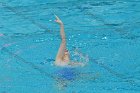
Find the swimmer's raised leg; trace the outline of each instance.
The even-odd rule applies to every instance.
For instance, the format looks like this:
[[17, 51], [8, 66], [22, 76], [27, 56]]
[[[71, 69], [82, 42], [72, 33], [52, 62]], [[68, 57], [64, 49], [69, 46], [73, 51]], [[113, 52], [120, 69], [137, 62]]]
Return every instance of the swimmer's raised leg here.
[[62, 40], [58, 51], [56, 56], [55, 63], [56, 65], [61, 66], [84, 66], [85, 64], [80, 62], [76, 62], [70, 61], [70, 57], [69, 52], [66, 48], [66, 38], [64, 30], [64, 26], [63, 23], [58, 16], [55, 15], [56, 19], [55, 22], [59, 24], [60, 26], [60, 32], [61, 40]]
[[59, 17], [55, 15], [56, 19], [55, 22], [56, 22], [60, 25], [60, 29], [61, 41], [62, 39], [60, 46], [55, 60], [55, 64], [57, 64], [63, 61], [63, 59], [65, 55], [63, 54], [65, 54], [66, 46], [66, 39], [65, 35], [63, 22], [59, 19], [61, 18], [57, 18]]

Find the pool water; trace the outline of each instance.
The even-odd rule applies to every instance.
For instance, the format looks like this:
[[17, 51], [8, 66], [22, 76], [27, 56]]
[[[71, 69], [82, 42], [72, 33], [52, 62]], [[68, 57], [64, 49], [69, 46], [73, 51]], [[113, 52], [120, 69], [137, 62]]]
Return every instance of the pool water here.
[[[0, 74], [0, 93], [139, 93], [140, 91], [140, 23], [140, 9], [140, 0], [0, 0]], [[54, 65], [54, 59], [56, 55], [61, 40], [59, 34], [59, 27], [54, 21], [55, 19], [54, 14], [58, 15], [64, 23], [67, 40], [67, 46], [71, 54], [71, 60], [83, 62], [87, 66], [81, 67], [58, 67]]]

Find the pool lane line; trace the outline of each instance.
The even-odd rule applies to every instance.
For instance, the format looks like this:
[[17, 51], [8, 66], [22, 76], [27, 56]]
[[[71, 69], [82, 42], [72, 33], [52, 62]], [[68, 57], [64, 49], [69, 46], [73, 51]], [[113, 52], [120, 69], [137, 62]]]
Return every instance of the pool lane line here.
[[[56, 77], [55, 76], [48, 73], [41, 69], [37, 66], [32, 63], [27, 61], [23, 58], [19, 56], [18, 55], [13, 53], [6, 48], [7, 47], [2, 47], [0, 50], [5, 52], [17, 59], [21, 62], [25, 64], [27, 64], [34, 69], [40, 72], [40, 73], [46, 75], [44, 76], [49, 76], [49, 77], [54, 79], [55, 80], [58, 78]], [[1, 36], [0, 38], [2, 39], [0, 40], [7, 41], [6, 39]]]
[[85, 12], [85, 8], [84, 11], [83, 11], [85, 15], [90, 16], [97, 20], [97, 21], [102, 23], [107, 27], [112, 28], [110, 29], [114, 29], [115, 32], [120, 33], [118, 34], [122, 37], [120, 38], [125, 38], [126, 37], [128, 39], [134, 38], [136, 35], [130, 33], [124, 29], [122, 28], [117, 28], [117, 26], [122, 25], [126, 22], [123, 22], [119, 24], [120, 25], [113, 23], [115, 24], [111, 24], [104, 22], [106, 21], [102, 20], [104, 19], [90, 12], [86, 9], [86, 10]]
[[37, 66], [32, 63], [27, 61], [23, 58], [19, 56], [18, 55], [11, 52], [5, 47], [4, 47], [0, 50], [3, 51], [9, 54], [10, 55], [11, 55], [15, 58], [21, 62], [25, 64], [27, 64], [34, 69], [35, 69], [40, 72], [40, 73], [48, 76], [54, 79], [57, 77], [54, 77], [54, 76], [50, 74], [45, 72], [45, 71], [41, 69]]
[[[134, 37], [136, 36], [131, 34], [125, 30], [121, 28], [116, 28], [116, 26], [119, 26], [114, 24], [114, 26], [111, 26], [111, 24], [106, 23], [104, 20], [96, 15], [93, 14], [87, 10], [85, 11], [86, 10], [83, 11], [85, 15], [88, 15], [92, 17], [98, 21], [101, 22], [106, 26], [110, 28], [110, 26], [113, 30], [114, 28], [116, 32], [121, 32], [118, 34], [123, 35], [123, 37], [127, 34], [126, 38], [127, 37], [129, 37], [129, 39]], [[115, 71], [114, 71], [108, 67], [104, 64], [96, 61], [95, 59], [91, 59], [94, 63], [105, 69], [110, 73], [123, 80], [127, 78], [123, 77], [124, 75], [121, 74]], [[131, 80], [124, 80], [127, 82], [138, 87], [140, 87], [140, 86], [135, 83], [135, 81]], [[123, 24], [125, 23], [121, 23], [121, 25]]]
[[[57, 35], [58, 34], [54, 33], [55, 31], [51, 31], [48, 27], [47, 29], [47, 26], [36, 21], [31, 18], [24, 15], [19, 12], [15, 9], [10, 6], [6, 5], [8, 4], [0, 1], [1, 6], [3, 6], [3, 8], [4, 8], [11, 11], [22, 18], [26, 20], [27, 20], [33, 24], [46, 32], [50, 33], [48, 34], [54, 34], [56, 37]], [[52, 33], [52, 32], [53, 32], [53, 33]]]
[[[88, 59], [89, 61], [87, 62], [91, 62], [90, 61], [94, 63], [100, 67], [106, 70], [112, 75], [124, 81], [125, 82], [126, 82], [134, 86], [139, 87], [140, 87], [140, 85], [138, 85], [135, 81], [130, 79], [126, 80], [127, 79], [126, 75], [118, 73], [118, 72], [112, 69], [108, 66], [103, 63], [104, 62], [98, 61], [98, 60], [93, 58], [89, 56]], [[80, 56], [84, 56], [87, 54], [80, 53], [82, 52], [78, 50], [74, 47], [76, 50], [78, 54], [76, 55]]]
[[104, 64], [105, 63], [99, 62], [95, 59], [90, 59], [93, 63], [97, 64], [99, 67], [103, 68], [109, 72], [111, 74], [117, 77], [118, 78], [122, 79], [123, 81], [128, 83], [132, 85], [133, 86], [139, 87], [140, 89], [140, 85], [139, 85], [133, 80], [129, 80], [131, 79], [125, 80], [128, 78], [124, 76], [126, 75], [118, 73], [117, 71], [113, 70]]
[[[60, 38], [56, 32], [57, 31], [53, 31], [48, 28], [47, 27], [47, 26], [36, 21], [31, 18], [24, 15], [19, 12], [15, 9], [10, 6], [6, 5], [8, 4], [0, 1], [0, 5], [4, 7], [3, 8], [7, 9], [8, 10], [9, 10], [14, 13], [18, 16], [19, 16], [24, 19], [27, 20], [36, 26], [43, 30], [44, 30], [43, 33], [43, 34], [47, 33], [53, 35], [58, 38]], [[53, 12], [52, 10], [52, 14], [56, 14]]]
[[[107, 66], [102, 62], [100, 62], [97, 60], [91, 57], [88, 57], [88, 62], [91, 61], [96, 64], [100, 67], [101, 67], [105, 69], [110, 73], [116, 76], [117, 77], [122, 77], [123, 75], [113, 70]], [[83, 57], [87, 54], [80, 53], [82, 52], [77, 49], [77, 48], [73, 47], [76, 49], [77, 54], [75, 54], [81, 57], [83, 56]]]
[[15, 11], [17, 10], [13, 8], [12, 7], [7, 5], [7, 3], [1, 2], [0, 2], [1, 5], [5, 8], [13, 12], [17, 15], [25, 19], [25, 20], [29, 20], [31, 23], [44, 30], [49, 31], [51, 31], [47, 28], [48, 27], [44, 25], [38, 22], [37, 22], [34, 20], [26, 16], [25, 16], [19, 12]]

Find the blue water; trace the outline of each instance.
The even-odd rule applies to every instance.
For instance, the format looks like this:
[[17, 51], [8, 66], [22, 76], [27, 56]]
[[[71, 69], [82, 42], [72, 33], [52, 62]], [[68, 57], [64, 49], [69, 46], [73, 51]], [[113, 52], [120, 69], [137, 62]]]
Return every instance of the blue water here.
[[[140, 91], [140, 23], [140, 0], [0, 0], [0, 74], [0, 93], [139, 93]], [[84, 67], [58, 67], [54, 66], [53, 62], [60, 44], [59, 27], [54, 21], [54, 14], [58, 15], [64, 23], [67, 40], [67, 46], [71, 54], [71, 59], [77, 61], [81, 61], [87, 65]]]

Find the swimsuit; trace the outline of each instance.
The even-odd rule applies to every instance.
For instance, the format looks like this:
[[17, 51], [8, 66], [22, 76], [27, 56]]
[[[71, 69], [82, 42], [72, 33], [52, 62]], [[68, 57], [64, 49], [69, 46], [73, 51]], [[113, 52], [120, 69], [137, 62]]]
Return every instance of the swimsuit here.
[[75, 79], [77, 75], [76, 74], [76, 70], [73, 68], [65, 67], [67, 68], [64, 68], [60, 70], [57, 71], [57, 76], [62, 79], [65, 80], [70, 80], [70, 81]]

